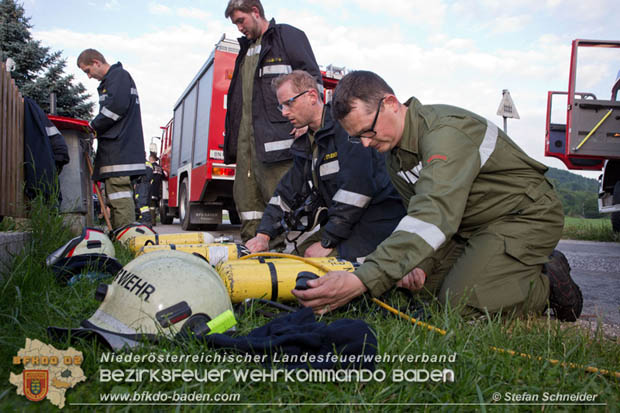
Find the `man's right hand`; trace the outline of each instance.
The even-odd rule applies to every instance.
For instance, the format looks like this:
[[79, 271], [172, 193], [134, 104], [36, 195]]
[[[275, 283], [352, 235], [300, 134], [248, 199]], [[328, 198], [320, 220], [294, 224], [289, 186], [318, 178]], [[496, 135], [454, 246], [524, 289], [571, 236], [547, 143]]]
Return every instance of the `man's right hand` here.
[[266, 235], [267, 234], [258, 233], [255, 237], [247, 241], [245, 245], [249, 249], [251, 253], [255, 253], [259, 252], [268, 251], [269, 246], [270, 236]]

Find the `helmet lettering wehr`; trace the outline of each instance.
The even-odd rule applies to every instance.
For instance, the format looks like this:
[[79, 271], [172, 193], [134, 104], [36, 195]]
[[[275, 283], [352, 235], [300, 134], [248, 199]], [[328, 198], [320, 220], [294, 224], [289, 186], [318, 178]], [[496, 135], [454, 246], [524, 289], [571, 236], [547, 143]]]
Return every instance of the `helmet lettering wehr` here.
[[156, 287], [151, 284], [137, 275], [136, 275], [123, 269], [118, 272], [113, 281], [137, 296], [148, 302], [151, 295], [156, 291]]

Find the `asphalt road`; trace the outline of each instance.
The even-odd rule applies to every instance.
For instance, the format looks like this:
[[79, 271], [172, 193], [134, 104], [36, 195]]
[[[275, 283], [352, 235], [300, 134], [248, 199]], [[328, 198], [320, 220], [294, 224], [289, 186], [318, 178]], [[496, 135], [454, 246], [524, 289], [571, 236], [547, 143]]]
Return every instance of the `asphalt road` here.
[[[584, 306], [581, 318], [591, 320], [601, 319], [605, 323], [620, 325], [620, 243], [608, 243], [585, 241], [562, 240], [557, 248], [565, 254], [572, 268], [571, 274], [582, 291], [584, 299]], [[224, 236], [233, 241], [240, 242], [239, 231], [239, 226], [225, 224], [219, 226], [218, 231], [210, 231], [216, 238]], [[159, 225], [154, 228], [160, 234], [184, 232], [176, 218], [172, 225]]]
[[584, 299], [584, 306], [581, 318], [600, 319], [607, 323], [620, 325], [620, 243], [609, 243], [586, 241], [562, 240], [557, 248], [565, 254], [571, 266], [571, 273], [574, 279], [581, 289]]

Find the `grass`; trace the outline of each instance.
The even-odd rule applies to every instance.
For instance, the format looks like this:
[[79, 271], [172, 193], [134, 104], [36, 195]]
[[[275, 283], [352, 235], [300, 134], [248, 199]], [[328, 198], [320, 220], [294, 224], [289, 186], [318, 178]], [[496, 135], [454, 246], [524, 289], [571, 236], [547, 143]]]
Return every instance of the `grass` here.
[[566, 239], [585, 240], [607, 242], [620, 242], [620, 234], [613, 232], [610, 219], [608, 217], [597, 219], [591, 219], [571, 217], [566, 216], [565, 219], [564, 229], [562, 238]]
[[[446, 336], [422, 328], [386, 312], [368, 300], [359, 300], [347, 308], [323, 317], [320, 321], [328, 323], [341, 318], [364, 319], [376, 332], [379, 344], [378, 353], [394, 356], [456, 355], [455, 362], [379, 362], [375, 371], [386, 373], [383, 380], [340, 382], [288, 382], [283, 379], [254, 383], [238, 381], [231, 375], [208, 383], [177, 380], [173, 382], [102, 382], [99, 377], [100, 369], [205, 369], [217, 371], [254, 369], [263, 371], [262, 365], [233, 363], [101, 362], [101, 356], [109, 351], [95, 342], [80, 341], [72, 346], [84, 353], [83, 369], [88, 379], [67, 391], [65, 411], [222, 411], [314, 411], [327, 408], [331, 411], [411, 411], [412, 407], [424, 411], [538, 411], [557, 408], [564, 410], [585, 409], [616, 412], [620, 403], [620, 379], [553, 364], [545, 360], [550, 359], [620, 371], [620, 343], [604, 338], [600, 331], [593, 336], [572, 324], [563, 324], [546, 317], [532, 318], [490, 317], [473, 322], [460, 319], [455, 309], [441, 308], [431, 303], [427, 308], [430, 323], [449, 332]], [[46, 334], [46, 326], [76, 326], [95, 311], [99, 304], [93, 297], [96, 285], [84, 279], [69, 287], [60, 287], [43, 263], [46, 255], [72, 237], [57, 214], [41, 205], [34, 208], [31, 220], [32, 242], [27, 251], [15, 258], [13, 269], [0, 288], [0, 411], [48, 411], [54, 409], [49, 401], [33, 403], [15, 393], [15, 387], [8, 382], [9, 372], [18, 374], [23, 367], [12, 365], [12, 358], [25, 343], [25, 338], [37, 339], [65, 350], [70, 343], [51, 341]], [[197, 393], [213, 395], [217, 393], [239, 394], [238, 404], [134, 405], [121, 404], [104, 406], [79, 405], [75, 403], [99, 403], [100, 394], [132, 394], [147, 391], [167, 395]], [[553, 395], [588, 394], [604, 406], [545, 406], [510, 402], [515, 398], [536, 397], [541, 404], [545, 393]], [[139, 349], [133, 354], [216, 354], [201, 342], [176, 343], [165, 341], [159, 345]], [[453, 369], [455, 382], [410, 382], [397, 380], [399, 370]], [[238, 317], [239, 334], [245, 334], [270, 320], [254, 312], [247, 312]], [[394, 291], [386, 300], [407, 312], [408, 296]], [[536, 357], [524, 358], [495, 352], [491, 346], [527, 353]], [[131, 259], [130, 252], [117, 244], [117, 256], [124, 264]], [[501, 405], [494, 405], [493, 398], [498, 393]]]

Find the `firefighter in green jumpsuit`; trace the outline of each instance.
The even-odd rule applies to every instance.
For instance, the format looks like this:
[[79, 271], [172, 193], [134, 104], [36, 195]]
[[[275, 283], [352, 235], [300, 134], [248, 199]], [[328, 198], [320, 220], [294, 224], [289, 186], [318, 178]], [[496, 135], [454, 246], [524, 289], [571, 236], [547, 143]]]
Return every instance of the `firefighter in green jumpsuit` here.
[[566, 258], [555, 249], [563, 229], [562, 206], [552, 186], [545, 177], [546, 167], [526, 155], [507, 135], [491, 122], [466, 110], [446, 105], [422, 105], [415, 97], [401, 104], [385, 81], [372, 72], [358, 71], [346, 75], [337, 86], [333, 102], [333, 113], [354, 140], [388, 154], [388, 168], [393, 183], [407, 205], [408, 212], [391, 235], [353, 272], [332, 272], [308, 283], [310, 290], [293, 292], [302, 303], [320, 313], [331, 310], [368, 291], [373, 296], [379, 296], [395, 285], [436, 295], [441, 303], [459, 307], [464, 317], [488, 313], [539, 313], [545, 310], [549, 301], [558, 319], [575, 320], [581, 311], [582, 299], [578, 286], [571, 279]]
[[[233, 196], [241, 222], [240, 236], [244, 242], [254, 237], [266, 207], [279, 181], [292, 166], [292, 156], [289, 150], [296, 136], [304, 135], [305, 130], [296, 130], [277, 108], [278, 102], [271, 82], [279, 76], [290, 73], [294, 70], [305, 70], [314, 77], [322, 90], [322, 77], [310, 44], [304, 32], [288, 24], [276, 24], [275, 19], [267, 20], [261, 2], [257, 0], [229, 0], [225, 14], [244, 36], [238, 39], [240, 47], [228, 91], [223, 153], [225, 164], [236, 163], [236, 171], [233, 189]], [[283, 236], [271, 242], [273, 248], [282, 242]]]

